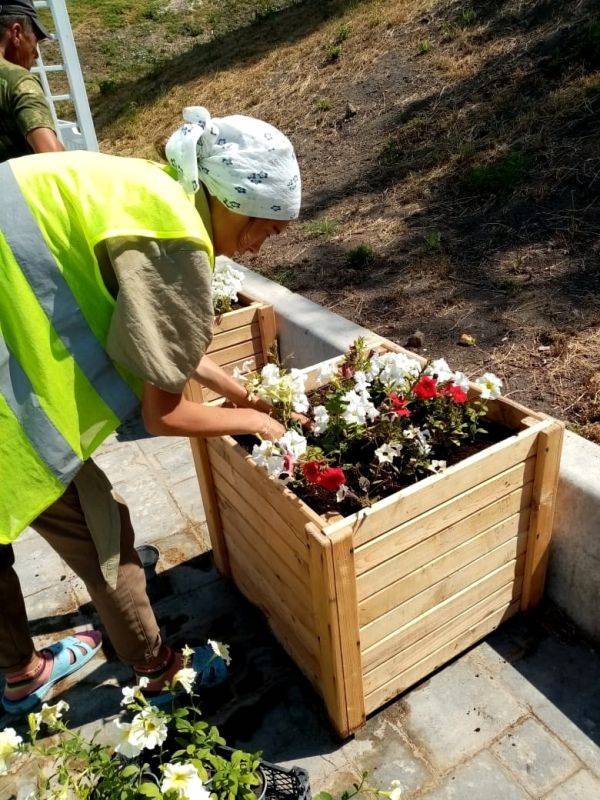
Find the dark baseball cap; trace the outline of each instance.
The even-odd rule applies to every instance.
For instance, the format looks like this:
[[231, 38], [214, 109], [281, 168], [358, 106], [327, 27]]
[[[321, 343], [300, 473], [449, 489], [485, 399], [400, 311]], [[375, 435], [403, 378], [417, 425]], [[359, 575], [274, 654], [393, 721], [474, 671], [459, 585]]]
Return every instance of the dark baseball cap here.
[[53, 37], [42, 25], [39, 20], [32, 0], [12, 0], [7, 4], [0, 3], [0, 16], [25, 16], [30, 18], [38, 40], [49, 39]]

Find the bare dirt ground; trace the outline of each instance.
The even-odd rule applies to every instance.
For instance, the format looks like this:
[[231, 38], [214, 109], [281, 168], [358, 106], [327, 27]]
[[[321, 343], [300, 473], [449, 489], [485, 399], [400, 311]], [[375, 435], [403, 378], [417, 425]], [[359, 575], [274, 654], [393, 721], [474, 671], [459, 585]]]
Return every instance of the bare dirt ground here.
[[[186, 103], [204, 103], [216, 114], [244, 112], [268, 119], [286, 130], [296, 143], [304, 175], [305, 195], [303, 221], [248, 264], [353, 320], [403, 344], [418, 329], [424, 333], [424, 353], [441, 357], [472, 374], [492, 369], [503, 377], [509, 396], [568, 420], [576, 431], [600, 442], [600, 132], [600, 22], [597, 3], [590, 0], [484, 0], [470, 4], [457, 0], [366, 0], [362, 2], [313, 2], [295, 5], [170, 59], [159, 74], [122, 84], [109, 98], [99, 98], [96, 109], [104, 149], [155, 157]], [[476, 345], [464, 348], [458, 345], [462, 333], [473, 335]]]

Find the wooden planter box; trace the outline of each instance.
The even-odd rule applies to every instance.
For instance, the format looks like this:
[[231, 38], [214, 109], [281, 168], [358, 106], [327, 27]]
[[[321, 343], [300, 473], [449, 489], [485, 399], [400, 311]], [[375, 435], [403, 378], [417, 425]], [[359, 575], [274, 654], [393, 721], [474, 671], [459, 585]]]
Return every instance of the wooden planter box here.
[[[194, 450], [215, 560], [221, 573], [230, 576], [245, 596], [263, 610], [276, 637], [323, 697], [333, 725], [343, 738], [359, 728], [369, 714], [488, 634], [516, 612], [533, 607], [542, 598], [564, 425], [503, 398], [489, 403], [489, 416], [513, 429], [515, 434], [439, 474], [429, 477], [345, 519], [329, 522], [264, 472], [232, 438], [196, 440]], [[308, 372], [315, 387], [317, 370]], [[384, 349], [402, 350], [388, 342]]]
[[[252, 372], [261, 368], [267, 361], [269, 353], [276, 342], [276, 328], [274, 308], [270, 305], [252, 300], [241, 294], [239, 298], [243, 307], [224, 314], [215, 316], [213, 340], [206, 354], [231, 374], [236, 367], [241, 369], [246, 362], [249, 368], [244, 372]], [[223, 399], [216, 393], [202, 386], [193, 378], [188, 385], [187, 392], [188, 396], [198, 402], [215, 404]]]

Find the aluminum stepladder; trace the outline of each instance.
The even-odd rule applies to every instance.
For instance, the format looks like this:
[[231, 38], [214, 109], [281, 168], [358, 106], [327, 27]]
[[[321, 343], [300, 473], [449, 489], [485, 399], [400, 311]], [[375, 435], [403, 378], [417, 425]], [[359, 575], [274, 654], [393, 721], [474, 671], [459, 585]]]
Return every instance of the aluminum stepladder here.
[[[45, 64], [41, 53], [33, 72], [38, 75], [49, 104], [58, 135], [66, 148], [71, 150], [82, 149], [98, 151], [98, 143], [81, 68], [65, 0], [35, 0], [34, 5], [36, 10], [48, 9], [52, 15], [54, 26], [54, 36], [59, 45], [63, 63], [57, 64]], [[65, 94], [54, 94], [51, 89], [49, 76], [56, 73], [65, 73], [69, 87], [69, 92]], [[56, 103], [65, 101], [71, 103], [74, 108], [76, 121], [67, 121], [59, 118], [56, 109]]]

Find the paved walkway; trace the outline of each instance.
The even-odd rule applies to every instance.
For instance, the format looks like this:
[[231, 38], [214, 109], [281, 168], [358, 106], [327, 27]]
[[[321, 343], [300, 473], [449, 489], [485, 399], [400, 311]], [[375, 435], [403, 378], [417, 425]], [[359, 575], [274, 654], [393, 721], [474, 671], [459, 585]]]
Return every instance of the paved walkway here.
[[[218, 576], [212, 565], [204, 519], [187, 441], [140, 437], [141, 431], [134, 429], [109, 441], [97, 458], [130, 506], [139, 541], [158, 544], [161, 556], [156, 574], [149, 579], [149, 590], [161, 625], [169, 641], [176, 645], [202, 643], [208, 635], [231, 643], [233, 659], [231, 683], [205, 699], [205, 713], [216, 722], [230, 742], [251, 750], [262, 749], [266, 759], [285, 764], [301, 764], [309, 770], [314, 791], [326, 789], [339, 794], [367, 769], [369, 786], [387, 789], [392, 779], [401, 780], [407, 800], [600, 800], [600, 656], [546, 611], [535, 620], [518, 618], [371, 718], [356, 738], [344, 744], [333, 739], [318, 698], [271, 636], [259, 613]], [[16, 543], [17, 567], [24, 590], [32, 628], [40, 644], [89, 625], [95, 616], [85, 589], [61, 561], [34, 533], [27, 533]], [[114, 714], [120, 698], [119, 685], [129, 682], [129, 671], [117, 662], [108, 646], [102, 658], [94, 659], [76, 685], [62, 687], [71, 705], [70, 721], [92, 731]], [[0, 800], [11, 796], [13, 779], [0, 779]], [[10, 720], [0, 718], [0, 729]]]

